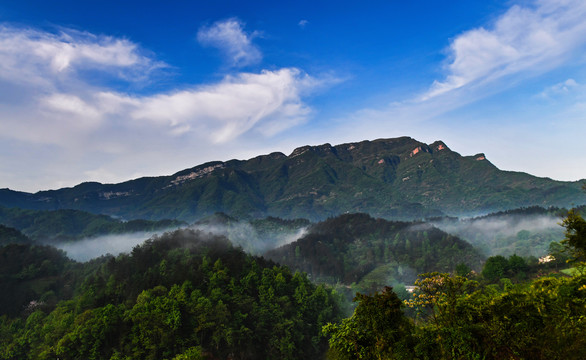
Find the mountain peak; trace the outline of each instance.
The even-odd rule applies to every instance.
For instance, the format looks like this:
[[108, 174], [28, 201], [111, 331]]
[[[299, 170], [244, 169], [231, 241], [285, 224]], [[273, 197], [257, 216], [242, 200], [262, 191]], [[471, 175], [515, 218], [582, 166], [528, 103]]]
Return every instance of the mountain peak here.
[[486, 157], [484, 153], [479, 153], [475, 155], [474, 156], [475, 160], [477, 161], [481, 161], [486, 160]]
[[434, 151], [438, 152], [444, 150], [450, 150], [446, 144], [442, 141], [440, 140], [438, 140], [436, 141], [430, 145], [429, 145], [433, 150]]

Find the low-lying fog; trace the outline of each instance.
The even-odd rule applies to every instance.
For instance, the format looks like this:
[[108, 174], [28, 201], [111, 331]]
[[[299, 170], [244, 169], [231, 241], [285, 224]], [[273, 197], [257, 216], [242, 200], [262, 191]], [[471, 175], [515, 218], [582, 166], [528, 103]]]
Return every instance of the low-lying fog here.
[[446, 221], [434, 222], [433, 224], [442, 230], [462, 238], [481, 250], [488, 256], [497, 255], [509, 256], [515, 254], [522, 256], [533, 256], [538, 257], [547, 254], [549, 245], [553, 241], [561, 241], [564, 237], [563, 229], [560, 225], [561, 218], [551, 215], [543, 215], [514, 215], [467, 219], [458, 221]]
[[[260, 255], [271, 249], [290, 243], [300, 238], [306, 234], [307, 228], [301, 228], [294, 231], [287, 231], [279, 233], [272, 233], [264, 236], [260, 236], [253, 226], [243, 222], [227, 226], [207, 225], [194, 226], [191, 228], [218, 235], [222, 235], [227, 237], [235, 246], [239, 246], [245, 251], [254, 255]], [[164, 231], [158, 232], [142, 232], [118, 235], [109, 235], [85, 239], [73, 242], [65, 242], [53, 244], [52, 245], [65, 251], [70, 258], [77, 261], [84, 262], [107, 254], [116, 255], [130, 252], [134, 247], [143, 243], [150, 238], [157, 234], [161, 235]]]
[[109, 235], [85, 239], [73, 242], [69, 242], [53, 244], [56, 247], [65, 251], [70, 258], [77, 261], [83, 262], [108, 254], [117, 255], [123, 252], [130, 252], [136, 246], [142, 243], [156, 234], [155, 232], [140, 232], [120, 235]]
[[192, 228], [211, 233], [226, 236], [235, 246], [239, 246], [245, 251], [254, 255], [261, 255], [270, 250], [290, 243], [304, 236], [307, 232], [307, 227], [289, 231], [274, 232], [261, 236], [251, 224], [244, 222], [227, 225], [197, 225]]

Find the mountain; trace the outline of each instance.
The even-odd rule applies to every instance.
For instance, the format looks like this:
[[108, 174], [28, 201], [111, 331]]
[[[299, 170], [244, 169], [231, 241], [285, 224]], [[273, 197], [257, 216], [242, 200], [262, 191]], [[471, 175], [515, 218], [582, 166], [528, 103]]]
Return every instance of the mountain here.
[[377, 217], [401, 220], [444, 215], [473, 215], [534, 205], [560, 207], [586, 203], [586, 197], [579, 182], [563, 182], [519, 172], [501, 171], [482, 154], [463, 156], [453, 151], [442, 141], [426, 144], [408, 137], [402, 137], [336, 145], [304, 146], [296, 149], [288, 156], [281, 153], [273, 153], [246, 160], [235, 160], [210, 162], [167, 176], [141, 178], [117, 184], [83, 183], [72, 188], [38, 192], [34, 194], [0, 189], [0, 206], [47, 210], [74, 209], [129, 219], [141, 218], [155, 220], [169, 218], [191, 221], [219, 212], [242, 218], [257, 218], [270, 215], [286, 218], [306, 218], [320, 220], [346, 212], [365, 212]]

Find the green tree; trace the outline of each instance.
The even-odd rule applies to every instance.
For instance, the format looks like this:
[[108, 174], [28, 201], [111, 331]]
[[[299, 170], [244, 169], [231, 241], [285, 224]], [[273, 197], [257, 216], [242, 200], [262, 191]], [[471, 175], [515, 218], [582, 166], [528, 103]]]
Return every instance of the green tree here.
[[584, 263], [586, 260], [586, 221], [574, 208], [568, 212], [566, 217], [563, 221], [562, 226], [565, 227], [565, 239], [560, 242], [566, 247], [571, 257], [571, 261], [580, 263]]
[[331, 336], [329, 341], [330, 345], [330, 357], [342, 359], [398, 359], [409, 358], [412, 348], [410, 340], [411, 329], [412, 325], [404, 315], [402, 309], [402, 302], [393, 291], [391, 287], [385, 287], [381, 293], [377, 292], [372, 296], [357, 293], [354, 301], [359, 303], [351, 317], [343, 320], [339, 325], [330, 323], [323, 327], [323, 331]]
[[490, 282], [496, 282], [503, 277], [504, 277], [507, 271], [509, 263], [507, 259], [504, 256], [499, 255], [493, 256], [488, 258], [486, 262], [482, 271], [482, 276]]

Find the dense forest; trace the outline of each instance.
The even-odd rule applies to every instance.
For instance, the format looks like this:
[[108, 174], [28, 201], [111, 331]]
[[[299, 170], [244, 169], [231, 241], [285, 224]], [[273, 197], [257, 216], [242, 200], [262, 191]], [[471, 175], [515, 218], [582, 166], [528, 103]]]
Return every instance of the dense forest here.
[[[17, 245], [1, 247], [2, 277], [11, 280], [52, 281], [53, 277], [64, 278], [65, 284], [56, 283], [39, 298], [35, 298], [19, 309], [2, 307], [3, 314], [0, 318], [0, 359], [191, 359], [209, 358], [256, 359], [319, 358], [328, 346], [321, 329], [326, 323], [339, 319], [340, 313], [336, 294], [322, 286], [315, 286], [302, 273], [295, 273], [270, 261], [248, 255], [231, 245], [227, 239], [191, 230], [180, 230], [150, 240], [134, 249], [131, 254], [104, 257], [82, 265], [66, 259], [57, 249], [28, 245]], [[25, 295], [40, 285], [21, 281], [13, 293], [2, 292], [0, 296], [7, 302], [17, 290]], [[52, 297], [59, 298], [58, 302], [47, 301]], [[14, 259], [10, 263], [3, 261], [9, 258]]]
[[239, 218], [249, 219], [276, 216], [289, 219], [306, 218], [312, 221], [319, 221], [345, 213], [363, 212], [392, 220], [410, 221], [433, 216], [469, 216], [533, 205], [566, 207], [586, 203], [586, 194], [580, 190], [581, 182], [565, 182], [536, 177], [525, 173], [500, 170], [482, 154], [463, 156], [453, 151], [442, 140], [427, 144], [408, 137], [356, 142], [336, 145], [301, 146], [288, 155], [278, 152], [258, 156], [247, 160], [213, 161], [180, 171], [170, 176], [145, 177], [114, 184], [87, 182], [68, 188], [28, 193], [0, 188], [0, 206], [36, 210], [76, 209], [96, 214], [107, 214], [116, 218], [158, 220], [175, 219], [191, 223], [216, 212], [223, 212]]

